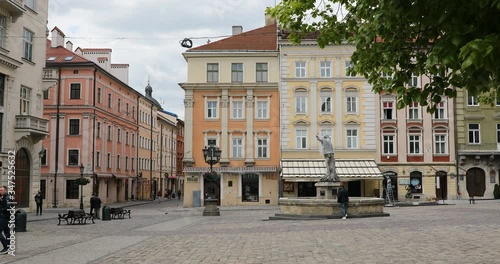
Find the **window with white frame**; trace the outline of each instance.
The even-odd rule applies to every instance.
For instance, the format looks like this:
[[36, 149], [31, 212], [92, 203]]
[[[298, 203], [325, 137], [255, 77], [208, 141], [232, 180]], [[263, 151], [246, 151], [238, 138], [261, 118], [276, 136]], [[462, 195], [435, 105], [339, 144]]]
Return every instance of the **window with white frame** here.
[[79, 164], [79, 150], [77, 149], [68, 149], [68, 163], [67, 161], [68, 166], [78, 166]]
[[33, 59], [33, 45], [34, 33], [26, 29], [23, 29], [23, 58], [29, 61], [32, 61]]
[[267, 82], [268, 80], [268, 64], [266, 63], [256, 63], [256, 82]]
[[299, 128], [301, 129], [296, 129], [296, 148], [299, 149], [306, 149], [307, 147], [307, 129], [305, 129]]
[[330, 61], [320, 61], [320, 77], [323, 78], [330, 78], [332, 75], [332, 62]]
[[232, 100], [231, 103], [231, 113], [232, 113], [231, 117], [234, 119], [243, 119], [244, 115], [244, 101], [242, 100]]
[[496, 125], [497, 139], [497, 143], [500, 143], [500, 124], [498, 124]]
[[4, 48], [5, 46], [6, 39], [6, 35], [7, 23], [6, 24], [7, 19], [5, 16], [1, 15], [0, 16], [0, 48]]
[[47, 166], [48, 162], [47, 164], [47, 149], [43, 148], [42, 151], [42, 156], [40, 161], [42, 166]]
[[257, 158], [268, 158], [269, 156], [268, 152], [269, 148], [268, 142], [268, 138], [257, 138]]
[[448, 153], [447, 148], [447, 134], [443, 133], [435, 133], [434, 138], [434, 153], [437, 154], [446, 154]]
[[395, 145], [396, 147], [395, 140], [395, 134], [391, 133], [384, 133], [382, 137], [383, 145], [383, 154], [391, 155], [395, 154]]
[[216, 100], [207, 100], [206, 117], [207, 118], [214, 119], [218, 118], [218, 101]]
[[135, 146], [135, 134], [132, 134], [131, 145], [134, 146]]
[[78, 119], [69, 119], [69, 129], [68, 134], [71, 135], [80, 135], [80, 120]]
[[358, 137], [358, 129], [347, 129], [346, 132], [347, 148], [350, 149], [355, 149], [359, 148], [358, 145], [359, 138]]
[[329, 127], [329, 128], [322, 127], [321, 129], [320, 127], [320, 133], [319, 133], [320, 138], [322, 138], [326, 135], [328, 135], [330, 138], [332, 145], [334, 145], [334, 141], [333, 128]]
[[207, 146], [218, 146], [217, 143], [217, 139], [215, 138], [207, 138]]
[[351, 72], [354, 66], [355, 65], [350, 62], [352, 61], [345, 61], [345, 76], [348, 77], [355, 77], [356, 75], [355, 73]]
[[469, 95], [467, 99], [467, 105], [470, 106], [479, 106], [479, 102], [478, 101], [477, 96], [473, 96]]
[[447, 118], [447, 114], [445, 101], [441, 101], [440, 103], [436, 104], [436, 109], [434, 113], [434, 119], [445, 119]]
[[305, 78], [306, 76], [306, 62], [304, 61], [296, 61], [295, 64], [295, 77], [298, 78]]
[[469, 124], [468, 125], [468, 143], [471, 144], [480, 144], [480, 124], [476, 123], [471, 123]]
[[132, 157], [131, 160], [131, 170], [135, 170], [135, 162], [134, 164], [135, 158]]
[[382, 101], [383, 113], [383, 119], [386, 120], [391, 120], [395, 119], [395, 114], [396, 112], [394, 106], [395, 103], [392, 101], [384, 101], [383, 103]]
[[420, 87], [419, 84], [419, 79], [417, 75], [415, 75], [412, 71], [411, 76], [408, 82], [409, 87]]
[[110, 92], [108, 95], [108, 108], [112, 108], [112, 96]]
[[107, 140], [111, 140], [111, 127], [112, 126], [108, 125], [107, 138]]
[[81, 99], [81, 84], [79, 83], [71, 83], [70, 86], [70, 99]]
[[117, 141], [118, 143], [121, 142], [121, 130], [119, 127], [117, 130]]
[[119, 97], [117, 100], [117, 108], [118, 112], [121, 112], [121, 100]]
[[332, 98], [329, 96], [322, 95], [320, 98], [320, 100], [321, 110], [320, 108], [321, 113], [331, 113], [332, 111]]
[[125, 133], [125, 144], [128, 145], [129, 143], [129, 133], [127, 130]]
[[120, 169], [120, 158], [121, 160], [120, 155], [117, 155], [117, 164], [116, 165], [117, 169]]
[[411, 102], [408, 107], [408, 119], [420, 119], [420, 107], [418, 102]]
[[111, 168], [111, 154], [109, 153], [107, 153], [107, 167], [108, 169]]
[[218, 82], [219, 74], [219, 67], [218, 63], [208, 63], [207, 66], [207, 82], [211, 83], [216, 82]]
[[303, 114], [307, 113], [307, 92], [304, 90], [296, 90], [295, 93], [295, 113], [298, 114]]
[[231, 155], [232, 158], [243, 158], [243, 138], [238, 138], [234, 137], [236, 138], [232, 138]]
[[20, 95], [20, 114], [23, 115], [28, 115], [30, 114], [30, 110], [31, 92], [32, 90], [29, 88], [21, 86]]
[[409, 134], [408, 137], [408, 153], [411, 154], [421, 154], [421, 135], [419, 134]]
[[100, 153], [98, 150], [96, 153], [96, 166], [99, 167], [101, 166], [100, 157], [101, 159], [100, 154]]
[[261, 100], [257, 100], [256, 105], [257, 105], [256, 112], [257, 110], [256, 118], [259, 119], [265, 119], [269, 118], [269, 103], [266, 99], [265, 101]]
[[125, 158], [125, 170], [128, 170], [128, 161], [129, 157], [127, 155]]
[[346, 99], [346, 109], [347, 113], [356, 113], [357, 111], [357, 97], [353, 96], [347, 96]]
[[234, 83], [239, 83], [243, 82], [243, 63], [232, 63], [231, 66], [231, 81]]

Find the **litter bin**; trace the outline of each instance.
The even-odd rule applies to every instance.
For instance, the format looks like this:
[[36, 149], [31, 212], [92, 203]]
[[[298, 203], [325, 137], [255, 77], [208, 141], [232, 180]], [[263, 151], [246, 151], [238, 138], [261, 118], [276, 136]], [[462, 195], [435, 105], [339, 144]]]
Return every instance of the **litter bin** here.
[[108, 206], [104, 206], [102, 210], [102, 220], [105, 221], [109, 221], [111, 220], [110, 211], [110, 207]]
[[27, 216], [26, 212], [24, 210], [20, 209], [18, 209], [15, 213], [15, 231], [18, 232], [26, 232]]

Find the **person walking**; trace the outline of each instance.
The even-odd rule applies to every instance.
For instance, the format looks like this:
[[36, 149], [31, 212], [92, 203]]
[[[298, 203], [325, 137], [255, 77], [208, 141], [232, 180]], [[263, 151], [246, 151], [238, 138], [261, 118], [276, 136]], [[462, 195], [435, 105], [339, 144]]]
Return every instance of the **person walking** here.
[[95, 218], [100, 219], [99, 217], [99, 213], [102, 201], [101, 200], [96, 194], [92, 194], [94, 195], [90, 198], [91, 210], [90, 208], [90, 213], [91, 215], [93, 211], [95, 212], [94, 214]]
[[8, 210], [10, 206], [9, 207], [8, 201], [10, 201], [10, 196], [9, 198], [7, 186], [3, 186], [1, 187], [0, 188], [0, 241], [3, 247], [4, 248], [0, 251], [0, 255], [3, 255], [8, 253], [8, 246], [9, 242], [7, 239], [10, 235], [10, 230], [8, 224], [8, 222], [10, 217], [10, 213]]
[[341, 183], [340, 188], [338, 192], [337, 198], [337, 202], [340, 203], [343, 217], [342, 219], [344, 220], [347, 218], [348, 202], [349, 201], [348, 192], [345, 187], [345, 183]]
[[40, 215], [41, 217], [42, 213], [42, 209], [43, 199], [41, 193], [41, 191], [37, 191], [39, 192], [35, 195], [36, 210], [36, 214], [37, 216]]
[[181, 198], [181, 192], [180, 188], [177, 192], [178, 200], [182, 199]]

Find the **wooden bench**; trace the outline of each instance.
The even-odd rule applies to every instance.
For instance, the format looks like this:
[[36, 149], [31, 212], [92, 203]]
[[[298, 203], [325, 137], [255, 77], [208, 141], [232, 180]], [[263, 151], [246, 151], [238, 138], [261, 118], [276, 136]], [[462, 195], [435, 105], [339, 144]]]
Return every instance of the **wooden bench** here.
[[131, 211], [130, 209], [118, 208], [110, 208], [110, 211], [111, 219], [124, 219], [125, 215], [128, 215], [129, 218], [131, 218]]
[[87, 213], [86, 214], [84, 210], [69, 210], [67, 214], [65, 214], [61, 215], [59, 212], [58, 217], [59, 222], [58, 225], [60, 225], [61, 221], [61, 220], [65, 220], [67, 225], [78, 224], [86, 224], [87, 219], [92, 221], [92, 223], [95, 223], [93, 215]]

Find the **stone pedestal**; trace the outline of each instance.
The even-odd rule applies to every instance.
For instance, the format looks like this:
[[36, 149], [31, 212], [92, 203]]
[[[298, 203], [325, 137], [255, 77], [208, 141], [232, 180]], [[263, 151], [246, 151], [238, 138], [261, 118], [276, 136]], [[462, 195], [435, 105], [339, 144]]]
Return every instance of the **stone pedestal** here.
[[217, 208], [217, 204], [218, 200], [217, 199], [207, 198], [209, 199], [205, 199], [206, 206], [203, 212], [203, 216], [220, 216], [220, 212], [218, 206]]
[[315, 184], [317, 191], [317, 199], [334, 199], [336, 202], [338, 190], [340, 187], [340, 182], [318, 182]]

